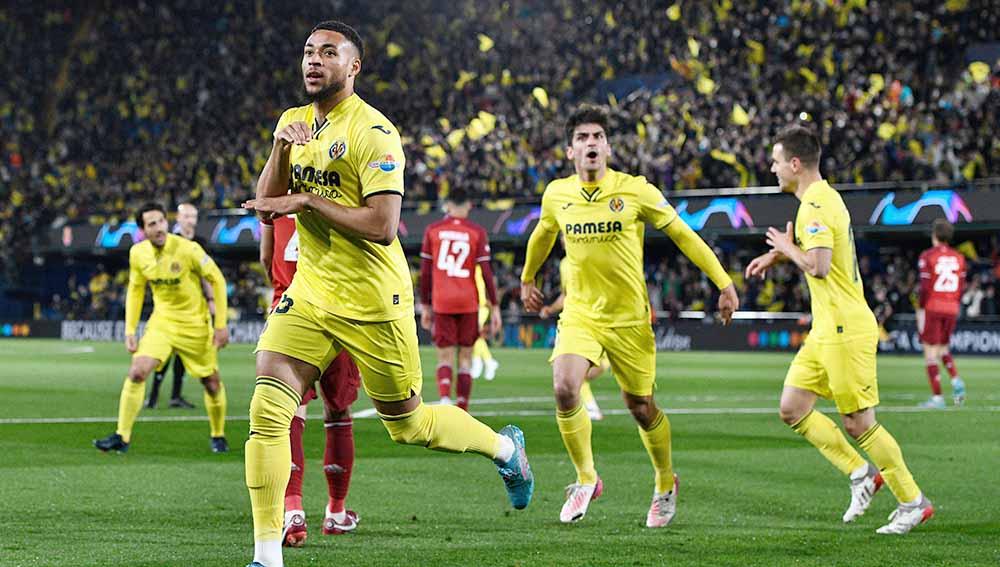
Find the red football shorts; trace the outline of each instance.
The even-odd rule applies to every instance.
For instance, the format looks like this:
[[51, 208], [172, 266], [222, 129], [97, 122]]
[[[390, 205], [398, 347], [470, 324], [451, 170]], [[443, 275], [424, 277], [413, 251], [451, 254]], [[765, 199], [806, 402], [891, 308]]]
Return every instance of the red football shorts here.
[[433, 323], [433, 342], [438, 347], [445, 347], [456, 346], [469, 347], [473, 346], [480, 335], [479, 331], [478, 312], [456, 314], [443, 314], [435, 313]]
[[923, 331], [920, 335], [921, 342], [932, 345], [948, 345], [952, 334], [956, 328], [957, 315], [936, 313], [927, 311], [925, 317]]
[[[318, 381], [324, 395], [324, 404], [334, 412], [338, 413], [348, 410], [358, 396], [358, 391], [361, 384], [360, 374], [357, 366], [346, 351], [341, 351], [339, 355], [334, 359]], [[303, 397], [301, 404], [305, 405], [317, 397], [315, 386], [309, 389]]]

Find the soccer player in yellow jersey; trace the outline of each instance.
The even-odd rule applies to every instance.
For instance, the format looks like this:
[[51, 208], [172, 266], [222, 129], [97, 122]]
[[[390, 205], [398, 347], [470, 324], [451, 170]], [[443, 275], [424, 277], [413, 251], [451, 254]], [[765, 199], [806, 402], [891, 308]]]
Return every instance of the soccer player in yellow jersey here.
[[[933, 515], [932, 504], [921, 492], [907, 468], [895, 438], [876, 421], [875, 408], [879, 403], [876, 367], [878, 324], [864, 298], [848, 211], [839, 193], [822, 178], [818, 168], [821, 152], [818, 138], [807, 128], [795, 124], [780, 132], [772, 149], [772, 169], [782, 190], [793, 194], [801, 201], [794, 224], [789, 222], [784, 232], [772, 227], [767, 231], [767, 242], [773, 250], [754, 259], [746, 268], [747, 277], [764, 276], [767, 269], [778, 262], [791, 261], [804, 272], [811, 296], [812, 330], [787, 371], [780, 402], [780, 418], [816, 447], [836, 467], [850, 478], [851, 501], [842, 521], [851, 522], [864, 514], [884, 480], [900, 503], [886, 524], [876, 531], [881, 534], [904, 534]], [[817, 396], [834, 400], [846, 430], [873, 460], [874, 468], [851, 445], [833, 421], [814, 409]]]
[[557, 341], [551, 358], [557, 411], [557, 424], [578, 476], [569, 487], [559, 520], [569, 523], [583, 519], [591, 500], [600, 495], [603, 485], [594, 465], [591, 443], [591, 420], [581, 405], [580, 390], [590, 368], [606, 354], [627, 406], [639, 425], [639, 434], [652, 461], [655, 474], [654, 494], [645, 525], [654, 528], [668, 526], [676, 511], [677, 481], [672, 469], [670, 424], [654, 401], [656, 350], [643, 267], [643, 239], [646, 223], [666, 233], [691, 260], [706, 273], [721, 292], [718, 309], [727, 324], [739, 303], [732, 281], [710, 248], [683, 222], [658, 189], [639, 177], [618, 172], [606, 167], [611, 151], [607, 136], [608, 115], [600, 107], [583, 106], [571, 115], [566, 123], [567, 157], [572, 160], [577, 174], [550, 182], [543, 195], [540, 219], [529, 239], [521, 282], [522, 300], [527, 311], [538, 311], [542, 306], [542, 295], [533, 282], [560, 232], [564, 234], [570, 273], [563, 312], [559, 321]]
[[364, 387], [393, 441], [449, 452], [474, 452], [494, 460], [515, 508], [528, 506], [534, 483], [525, 455], [523, 432], [509, 425], [498, 433], [455, 406], [426, 406], [421, 399], [422, 379], [409, 268], [396, 235], [402, 201], [404, 159], [399, 133], [386, 117], [354, 94], [354, 82], [361, 70], [365, 47], [356, 30], [333, 20], [317, 25], [306, 40], [301, 63], [305, 92], [311, 104], [286, 110], [277, 123], [271, 154], [258, 180], [257, 198], [243, 204], [265, 217], [295, 213], [300, 250], [296, 277], [271, 314], [257, 346], [257, 380], [250, 407], [250, 437], [246, 444], [246, 481], [250, 494], [254, 523], [255, 552], [252, 567], [282, 567], [281, 543], [283, 495], [290, 473], [289, 425], [302, 395], [341, 350], [347, 350], [360, 368]]
[[[210, 424], [211, 439], [210, 446], [213, 452], [228, 452], [228, 446], [224, 433], [226, 406], [226, 392], [218, 373], [217, 350], [228, 344], [226, 283], [220, 270], [199, 244], [169, 233], [164, 208], [152, 202], [141, 207], [136, 216], [136, 222], [147, 239], [131, 247], [129, 257], [130, 270], [126, 301], [125, 328], [125, 346], [133, 358], [120, 395], [117, 430], [107, 437], [93, 442], [102, 451], [126, 452], [130, 446], [133, 426], [143, 404], [146, 379], [153, 370], [163, 366], [175, 352], [191, 375], [200, 378], [205, 390], [204, 401]], [[152, 288], [154, 308], [141, 339], [136, 338], [147, 283]], [[213, 324], [202, 288], [202, 279], [206, 280], [213, 289], [217, 309]]]

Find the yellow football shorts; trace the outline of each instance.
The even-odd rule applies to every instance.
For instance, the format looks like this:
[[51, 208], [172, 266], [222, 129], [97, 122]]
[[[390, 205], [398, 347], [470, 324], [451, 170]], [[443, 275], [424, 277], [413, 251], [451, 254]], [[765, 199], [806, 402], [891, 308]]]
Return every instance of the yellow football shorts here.
[[655, 388], [656, 353], [655, 338], [651, 325], [646, 324], [624, 327], [603, 328], [576, 321], [567, 321], [560, 319], [554, 348], [549, 363], [562, 354], [574, 354], [582, 356], [596, 366], [601, 366], [603, 357], [607, 356], [614, 377], [623, 391], [636, 396], [651, 396]]
[[823, 344], [807, 339], [796, 355], [787, 373], [784, 385], [811, 391], [824, 398], [834, 400], [840, 414], [850, 414], [879, 404], [876, 355], [878, 336], [853, 338], [841, 343]]
[[159, 361], [159, 370], [166, 364], [172, 353], [177, 353], [189, 375], [195, 378], [204, 378], [210, 376], [218, 370], [217, 351], [212, 344], [213, 330], [208, 323], [198, 326], [185, 326], [167, 323], [154, 318], [148, 321], [133, 358], [147, 356]]
[[270, 351], [286, 355], [311, 364], [322, 372], [342, 350], [346, 349], [359, 367], [365, 392], [373, 399], [388, 402], [405, 400], [421, 392], [422, 382], [415, 318], [405, 317], [392, 321], [378, 322], [360, 321], [341, 317], [325, 311], [301, 299], [297, 299], [286, 292], [269, 316], [265, 328], [260, 337], [255, 352]]

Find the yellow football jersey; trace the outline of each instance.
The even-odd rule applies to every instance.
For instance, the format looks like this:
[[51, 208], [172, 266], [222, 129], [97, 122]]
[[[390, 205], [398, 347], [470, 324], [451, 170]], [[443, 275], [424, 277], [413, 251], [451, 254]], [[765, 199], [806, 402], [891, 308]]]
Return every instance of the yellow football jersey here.
[[[277, 125], [275, 132], [293, 122], [302, 121], [313, 125], [313, 138], [308, 144], [292, 146], [290, 157], [290, 191], [295, 192], [307, 191], [346, 207], [361, 207], [366, 198], [379, 193], [392, 192], [402, 195], [404, 191], [404, 157], [399, 133], [386, 117], [355, 94], [340, 103], [321, 121], [316, 118], [312, 104], [285, 110]], [[387, 246], [372, 242], [334, 226], [317, 214], [306, 212], [296, 217], [300, 254], [297, 270], [289, 294], [307, 301], [326, 311], [346, 318], [367, 321], [389, 321], [413, 315], [413, 294], [408, 265], [398, 238]]]
[[[677, 213], [659, 190], [640, 176], [632, 176], [609, 169], [599, 183], [583, 184], [577, 175], [552, 181], [543, 194], [540, 220], [537, 229], [552, 233], [562, 231], [566, 248], [563, 289], [566, 296], [562, 320], [578, 320], [598, 325], [615, 327], [648, 324], [651, 315], [643, 267], [643, 241], [646, 223], [661, 230], [677, 218]], [[534, 274], [524, 274], [533, 279]]]
[[823, 180], [810, 185], [802, 196], [795, 222], [795, 243], [804, 251], [822, 247], [833, 250], [831, 268], [825, 278], [815, 278], [806, 273], [806, 278], [811, 298], [811, 309], [813, 317], [810, 339], [822, 342], [838, 342], [857, 337], [877, 334], [877, 322], [864, 297], [863, 286], [859, 272], [850, 215], [839, 193]]
[[207, 280], [213, 289], [216, 306], [215, 329], [225, 328], [227, 321], [227, 304], [226, 285], [223, 275], [215, 263], [199, 244], [169, 233], [163, 248], [156, 248], [149, 239], [131, 246], [129, 257], [130, 268], [126, 302], [126, 335], [134, 335], [140, 319], [147, 283], [152, 287], [154, 308], [149, 320], [185, 326], [207, 324], [210, 316], [208, 305], [203, 293], [201, 278]]

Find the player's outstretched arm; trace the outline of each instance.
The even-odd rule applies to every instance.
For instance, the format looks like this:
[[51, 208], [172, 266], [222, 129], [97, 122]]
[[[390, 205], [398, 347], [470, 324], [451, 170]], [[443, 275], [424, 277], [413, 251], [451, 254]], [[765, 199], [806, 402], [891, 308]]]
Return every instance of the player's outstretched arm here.
[[683, 254], [704, 272], [720, 291], [720, 296], [718, 306], [720, 315], [725, 325], [730, 322], [733, 314], [738, 308], [739, 304], [738, 296], [731, 278], [719, 261], [715, 254], [699, 235], [695, 232], [682, 220], [676, 218], [663, 228], [666, 235], [676, 244]]
[[259, 255], [259, 259], [264, 269], [266, 278], [270, 286], [272, 264], [274, 248], [274, 230], [273, 223], [267, 222], [261, 222], [261, 235]]
[[229, 339], [227, 323], [228, 311], [228, 300], [226, 292], [226, 284], [223, 274], [211, 257], [196, 243], [192, 250], [192, 258], [195, 269], [204, 280], [208, 282], [212, 290], [216, 305], [214, 316], [214, 332], [213, 343], [216, 348], [222, 348], [228, 344]]

